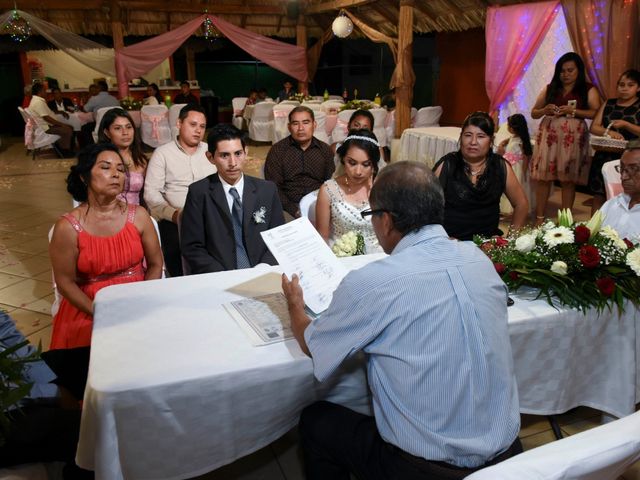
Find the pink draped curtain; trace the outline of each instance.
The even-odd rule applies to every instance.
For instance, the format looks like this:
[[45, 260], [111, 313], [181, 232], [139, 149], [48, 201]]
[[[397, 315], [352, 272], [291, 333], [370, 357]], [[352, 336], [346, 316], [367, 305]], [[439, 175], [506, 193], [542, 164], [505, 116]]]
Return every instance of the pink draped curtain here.
[[524, 69], [534, 56], [560, 8], [560, 1], [555, 1], [521, 4], [504, 7], [491, 7], [487, 10], [486, 31], [486, 43], [487, 47], [485, 71], [485, 84], [487, 93], [490, 100], [490, 111], [494, 112], [513, 90], [524, 73]]
[[594, 84], [603, 98], [609, 98], [615, 96], [617, 79], [622, 72], [634, 66], [634, 60], [638, 52], [638, 33], [639, 27], [637, 5], [636, 0], [563, 0], [562, 5], [567, 23], [569, 34], [577, 52], [584, 60], [588, 76]]
[[[116, 51], [116, 67], [120, 96], [124, 97], [127, 92], [129, 80], [145, 74], [158, 65], [176, 51], [202, 24], [207, 15], [204, 14], [166, 33]], [[276, 69], [283, 72], [300, 81], [308, 81], [306, 58], [306, 52], [304, 48], [277, 41], [261, 35], [243, 29], [216, 17], [208, 15], [212, 22], [228, 39], [259, 60]]]

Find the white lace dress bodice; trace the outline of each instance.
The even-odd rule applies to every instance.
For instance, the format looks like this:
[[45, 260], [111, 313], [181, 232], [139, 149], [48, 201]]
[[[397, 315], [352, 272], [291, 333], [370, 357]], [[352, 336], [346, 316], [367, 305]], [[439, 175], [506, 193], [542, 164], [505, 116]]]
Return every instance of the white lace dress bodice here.
[[329, 245], [332, 246], [334, 242], [345, 234], [351, 231], [362, 234], [365, 244], [365, 254], [379, 253], [383, 251], [379, 244], [372, 225], [370, 217], [363, 219], [360, 213], [364, 210], [369, 208], [369, 202], [364, 202], [358, 205], [354, 205], [346, 201], [343, 193], [335, 179], [330, 179], [325, 182], [326, 190], [329, 196], [330, 201], [331, 221], [331, 234], [329, 240]]

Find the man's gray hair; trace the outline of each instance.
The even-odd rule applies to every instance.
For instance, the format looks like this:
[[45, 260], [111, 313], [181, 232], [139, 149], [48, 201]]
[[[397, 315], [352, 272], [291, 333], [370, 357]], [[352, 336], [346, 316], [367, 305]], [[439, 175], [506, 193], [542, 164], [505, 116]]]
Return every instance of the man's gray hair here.
[[437, 224], [442, 224], [444, 216], [444, 196], [442, 188], [438, 179], [432, 171], [423, 163], [404, 161], [392, 163], [380, 171], [370, 193], [370, 203], [372, 209], [383, 209], [391, 214], [395, 229], [404, 235], [412, 231], [417, 230], [426, 225]]

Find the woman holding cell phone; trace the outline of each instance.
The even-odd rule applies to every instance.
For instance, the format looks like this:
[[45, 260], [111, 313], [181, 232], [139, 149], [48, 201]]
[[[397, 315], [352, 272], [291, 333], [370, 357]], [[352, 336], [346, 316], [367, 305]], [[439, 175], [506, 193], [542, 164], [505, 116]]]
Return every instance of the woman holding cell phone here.
[[573, 208], [576, 184], [585, 185], [587, 182], [590, 164], [589, 159], [588, 129], [584, 120], [593, 118], [600, 105], [600, 97], [594, 86], [586, 80], [584, 62], [578, 54], [570, 52], [563, 55], [557, 62], [552, 80], [539, 95], [530, 115], [535, 119], [544, 117], [540, 124], [536, 139], [531, 165], [531, 178], [537, 180], [536, 193], [536, 224], [543, 224], [551, 183], [558, 179], [562, 186], [562, 208]]

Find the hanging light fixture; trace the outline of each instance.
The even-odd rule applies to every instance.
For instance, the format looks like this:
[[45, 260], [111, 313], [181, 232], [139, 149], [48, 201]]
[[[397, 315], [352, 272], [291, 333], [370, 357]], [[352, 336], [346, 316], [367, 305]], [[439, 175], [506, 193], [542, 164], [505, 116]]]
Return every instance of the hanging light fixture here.
[[12, 40], [17, 43], [21, 43], [27, 40], [32, 34], [32, 30], [30, 25], [27, 20], [20, 15], [14, 2], [14, 8], [10, 17], [3, 27], [6, 34], [9, 34]]
[[341, 10], [337, 18], [333, 21], [332, 26], [332, 30], [335, 35], [340, 38], [346, 38], [352, 33], [353, 29], [353, 23], [343, 10]]
[[[204, 38], [213, 43], [214, 42], [220, 39], [221, 35], [220, 33], [214, 25], [211, 19], [207, 16], [203, 22]], [[208, 13], [206, 9], [204, 14]]]

